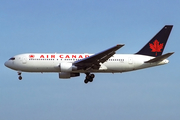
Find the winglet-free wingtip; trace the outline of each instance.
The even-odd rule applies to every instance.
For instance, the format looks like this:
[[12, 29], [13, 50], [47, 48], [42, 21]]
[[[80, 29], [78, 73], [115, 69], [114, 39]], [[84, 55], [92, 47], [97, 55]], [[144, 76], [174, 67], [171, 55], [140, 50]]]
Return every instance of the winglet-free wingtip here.
[[126, 44], [117, 44], [116, 46], [118, 49], [124, 46]]
[[124, 46], [126, 44], [117, 44], [117, 46]]

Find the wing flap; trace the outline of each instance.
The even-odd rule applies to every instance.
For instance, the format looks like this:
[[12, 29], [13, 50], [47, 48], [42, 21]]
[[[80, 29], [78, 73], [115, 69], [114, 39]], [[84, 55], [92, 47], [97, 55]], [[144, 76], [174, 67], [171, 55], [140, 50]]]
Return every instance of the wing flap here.
[[144, 62], [145, 63], [152, 63], [162, 61], [172, 55], [174, 52], [170, 52], [172, 53], [167, 53], [163, 55], [157, 57]]

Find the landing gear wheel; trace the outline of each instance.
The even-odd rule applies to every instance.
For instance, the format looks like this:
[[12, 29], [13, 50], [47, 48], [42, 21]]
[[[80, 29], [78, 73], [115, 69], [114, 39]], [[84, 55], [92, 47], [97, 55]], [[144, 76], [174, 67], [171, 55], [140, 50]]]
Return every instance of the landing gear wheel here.
[[20, 75], [23, 74], [19, 71], [20, 72], [17, 72], [19, 77], [17, 78], [20, 80], [22, 80], [22, 76]]
[[86, 76], [84, 82], [85, 83], [87, 84], [89, 82], [93, 82], [93, 78], [96, 76], [94, 74], [86, 73]]
[[85, 79], [84, 82], [86, 85], [88, 83], [88, 79]]
[[93, 82], [93, 78], [91, 78], [90, 77], [89, 82]]
[[89, 74], [87, 77], [86, 75], [86, 80], [89, 80], [90, 78]]
[[22, 76], [18, 76], [20, 77], [17, 79], [22, 80]]
[[18, 72], [19, 77], [21, 74], [21, 72]]
[[90, 77], [93, 78], [96, 76], [94, 74], [90, 74]]

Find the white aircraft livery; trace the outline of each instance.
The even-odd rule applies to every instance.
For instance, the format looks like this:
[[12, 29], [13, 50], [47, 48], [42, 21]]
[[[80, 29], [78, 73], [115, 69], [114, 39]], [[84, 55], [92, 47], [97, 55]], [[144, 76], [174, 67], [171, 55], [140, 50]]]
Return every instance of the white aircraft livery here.
[[115, 52], [119, 49], [125, 45], [123, 44], [119, 44], [115, 46], [103, 51], [96, 54], [65, 54], [59, 53], [61, 54], [55, 53], [31, 53], [16, 55], [4, 63], [6, 67], [18, 71], [19, 80], [23, 79], [22, 78], [21, 73], [24, 72], [38, 72], [42, 73], [47, 72], [55, 72], [59, 74], [59, 78], [66, 79], [68, 78], [80, 76], [80, 72], [81, 73], [87, 74], [85, 78], [84, 83], [92, 82], [95, 76], [93, 73], [119, 73], [137, 70], [150, 67], [167, 64], [169, 61], [166, 59], [174, 53], [174, 52], [167, 53], [162, 55], [164, 49], [169, 36], [172, 29], [173, 25], [165, 25], [143, 48], [139, 51], [137, 53], [131, 54], [115, 54]]

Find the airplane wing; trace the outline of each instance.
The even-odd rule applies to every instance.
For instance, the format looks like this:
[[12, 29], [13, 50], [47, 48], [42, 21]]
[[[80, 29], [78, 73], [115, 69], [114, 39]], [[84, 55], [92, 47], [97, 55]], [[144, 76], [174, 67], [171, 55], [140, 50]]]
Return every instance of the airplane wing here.
[[114, 52], [116, 51], [123, 46], [125, 45], [123, 44], [119, 44], [115, 46], [99, 53], [93, 55], [87, 58], [85, 58], [81, 60], [74, 62], [73, 65], [77, 66], [79, 70], [80, 69], [88, 70], [93, 69], [99, 69], [100, 65], [100, 63], [103, 63], [107, 60], [116, 53]]
[[144, 62], [145, 63], [150, 63], [162, 61], [172, 55], [174, 52], [170, 52], [172, 53], [167, 53], [161, 56], [159, 56], [157, 57]]

